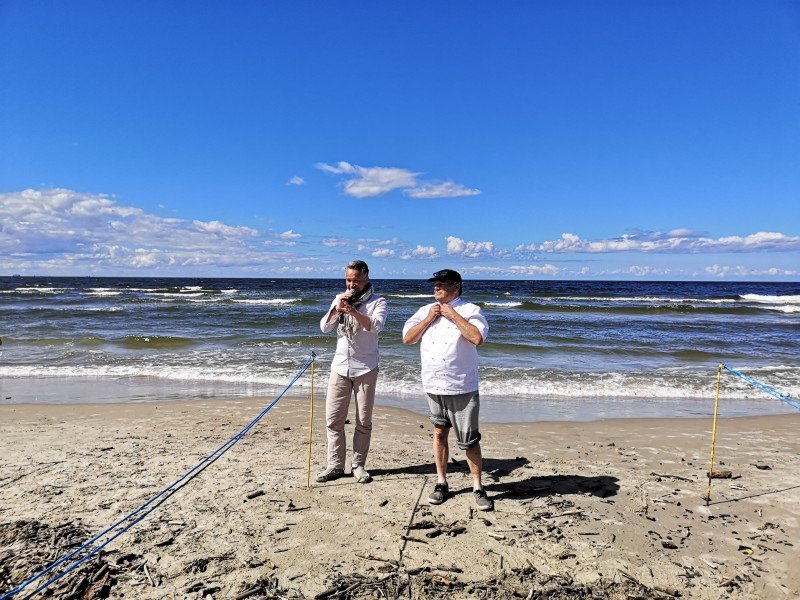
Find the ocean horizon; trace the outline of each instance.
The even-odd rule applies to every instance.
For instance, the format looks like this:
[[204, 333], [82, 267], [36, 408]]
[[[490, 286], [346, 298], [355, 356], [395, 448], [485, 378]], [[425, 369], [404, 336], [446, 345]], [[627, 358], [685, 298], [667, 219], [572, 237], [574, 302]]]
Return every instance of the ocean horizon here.
[[[491, 328], [487, 341], [480, 349], [482, 414], [486, 421], [586, 420], [621, 417], [690, 417], [711, 414], [717, 364], [726, 363], [796, 398], [800, 393], [800, 283], [744, 282], [466, 280], [463, 298], [482, 307]], [[316, 397], [323, 398], [335, 336], [322, 334], [317, 324], [335, 294], [343, 289], [342, 279], [63, 277], [0, 277], [0, 403], [42, 402], [53, 403], [159, 401], [274, 396], [284, 387], [313, 350], [317, 355]], [[425, 403], [419, 378], [419, 347], [402, 345], [401, 325], [419, 306], [432, 301], [432, 291], [424, 279], [372, 279], [377, 293], [387, 299], [390, 314], [380, 339], [381, 363], [377, 402], [425, 413]], [[737, 416], [786, 413], [794, 409], [731, 377], [723, 379], [723, 416]], [[289, 395], [307, 395], [309, 380], [304, 376]]]

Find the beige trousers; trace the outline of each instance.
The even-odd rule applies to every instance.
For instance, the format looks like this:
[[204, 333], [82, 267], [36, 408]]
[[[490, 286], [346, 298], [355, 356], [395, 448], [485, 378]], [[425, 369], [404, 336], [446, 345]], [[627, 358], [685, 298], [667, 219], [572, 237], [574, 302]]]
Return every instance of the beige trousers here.
[[355, 427], [353, 438], [353, 458], [351, 463], [352, 467], [365, 466], [371, 438], [372, 418], [378, 367], [367, 373], [353, 378], [344, 377], [332, 371], [330, 375], [326, 400], [326, 418], [328, 449], [328, 467], [344, 468], [346, 455], [346, 440], [344, 429], [351, 397], [355, 394], [356, 404]]

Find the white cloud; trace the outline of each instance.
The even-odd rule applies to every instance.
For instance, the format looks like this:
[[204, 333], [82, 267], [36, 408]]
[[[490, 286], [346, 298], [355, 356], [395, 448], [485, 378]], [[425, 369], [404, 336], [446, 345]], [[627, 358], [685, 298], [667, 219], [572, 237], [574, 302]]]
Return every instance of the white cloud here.
[[668, 274], [669, 270], [656, 269], [656, 268], [649, 266], [634, 265], [628, 268], [627, 272], [635, 276], [640, 277], [651, 275], [663, 275]]
[[401, 243], [399, 239], [395, 237], [390, 239], [370, 238], [365, 238], [359, 239], [359, 242], [370, 243], [375, 244], [381, 246], [396, 245], [400, 245]]
[[304, 185], [306, 183], [304, 179], [298, 176], [294, 176], [287, 181], [287, 185], [300, 186]]
[[316, 167], [324, 172], [335, 175], [345, 175], [350, 177], [344, 185], [344, 191], [347, 195], [358, 198], [375, 197], [397, 189], [402, 189], [406, 195], [412, 198], [445, 198], [463, 196], [471, 196], [481, 194], [480, 190], [474, 189], [449, 181], [442, 183], [418, 182], [417, 178], [420, 174], [404, 168], [394, 167], [362, 167], [341, 160], [335, 165], [324, 163], [316, 163]]
[[481, 191], [477, 189], [472, 189], [462, 185], [450, 181], [438, 184], [430, 183], [423, 184], [417, 187], [405, 190], [405, 194], [412, 198], [419, 199], [445, 198], [481, 195]]
[[505, 267], [480, 265], [467, 267], [465, 271], [479, 275], [491, 275], [498, 276], [502, 275], [515, 277], [526, 276], [543, 276], [541, 275], [553, 276], [566, 273], [565, 270], [550, 264], [534, 265], [513, 265]]
[[405, 251], [401, 256], [401, 260], [420, 259], [429, 259], [438, 258], [438, 253], [435, 247], [429, 246], [418, 245], [413, 249]]
[[294, 232], [291, 229], [281, 233], [279, 237], [283, 239], [297, 239], [302, 237], [302, 235]]
[[350, 174], [355, 173], [355, 167], [347, 162], [341, 161], [335, 166], [329, 165], [325, 163], [318, 163], [314, 166], [319, 169], [325, 172], [333, 174]]
[[329, 237], [331, 238], [326, 238], [321, 241], [322, 245], [328, 247], [337, 247], [348, 246], [352, 243], [348, 240], [343, 238]]
[[728, 236], [717, 238], [710, 238], [699, 232], [685, 229], [676, 229], [667, 233], [651, 232], [628, 234], [615, 238], [595, 240], [586, 240], [572, 233], [563, 233], [560, 239], [556, 240], [517, 246], [516, 251], [531, 251], [551, 253], [600, 253], [623, 252], [677, 253], [741, 252], [768, 251], [793, 251], [800, 250], [800, 236], [791, 236], [775, 232], [759, 232], [745, 236]]
[[344, 174], [354, 176], [345, 183], [344, 191], [347, 195], [358, 198], [373, 197], [381, 195], [393, 190], [412, 187], [416, 184], [416, 174], [405, 169], [392, 167], [362, 167], [344, 162], [340, 162], [335, 166], [319, 163], [316, 167], [331, 174]]
[[487, 254], [491, 254], [494, 249], [494, 243], [489, 241], [479, 242], [466, 241], [460, 238], [453, 236], [449, 236], [444, 239], [447, 243], [446, 252], [451, 255], [462, 255], [469, 258], [475, 258]]
[[245, 268], [291, 260], [291, 254], [258, 250], [260, 233], [253, 228], [229, 225], [216, 220], [204, 221], [160, 217], [137, 208], [121, 204], [111, 196], [86, 194], [65, 189], [29, 190], [0, 194], [0, 252], [3, 269], [26, 272], [73, 274], [77, 272], [118, 273], [148, 269], [159, 272], [175, 272], [176, 267], [196, 265]]
[[729, 266], [731, 265], [720, 265], [715, 263], [706, 267], [704, 271], [710, 275], [722, 278], [727, 276], [744, 277], [763, 276], [776, 277], [795, 276], [800, 275], [800, 271], [793, 269], [786, 269], [774, 267], [763, 269], [757, 269], [751, 268], [741, 265]]
[[382, 248], [376, 250], [371, 253], [372, 256], [380, 258], [394, 256], [395, 252], [394, 250], [386, 248]]
[[234, 237], [238, 238], [251, 237], [258, 235], [258, 231], [247, 227], [229, 226], [217, 221], [204, 222], [195, 220], [191, 224], [199, 231], [209, 233], [222, 237]]
[[516, 265], [508, 267], [508, 271], [517, 275], [544, 275], [555, 276], [562, 272], [562, 269], [551, 264], [545, 264], [541, 265]]

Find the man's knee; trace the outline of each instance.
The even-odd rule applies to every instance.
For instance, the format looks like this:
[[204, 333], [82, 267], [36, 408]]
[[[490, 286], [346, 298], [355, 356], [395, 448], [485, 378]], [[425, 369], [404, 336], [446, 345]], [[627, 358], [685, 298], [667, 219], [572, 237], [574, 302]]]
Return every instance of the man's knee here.
[[450, 430], [450, 427], [445, 426], [436, 424], [434, 424], [434, 437], [437, 441], [446, 443], [447, 441]]

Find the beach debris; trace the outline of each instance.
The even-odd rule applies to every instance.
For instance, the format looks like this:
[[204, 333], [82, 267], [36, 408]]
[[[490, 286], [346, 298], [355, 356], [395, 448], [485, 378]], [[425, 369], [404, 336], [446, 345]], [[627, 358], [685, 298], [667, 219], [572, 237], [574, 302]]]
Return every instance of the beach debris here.
[[251, 500], [264, 495], [266, 493], [262, 490], [256, 490], [246, 495], [246, 500]]
[[385, 507], [389, 503], [388, 499], [384, 499], [379, 503], [379, 507]]
[[262, 578], [254, 583], [248, 584], [242, 583], [244, 589], [234, 596], [235, 600], [243, 600], [257, 596], [260, 598], [274, 599], [293, 598], [293, 597], [302, 598], [303, 596], [298, 592], [281, 587], [277, 576], [272, 576], [267, 578]]
[[[21, 520], [0, 524], [0, 590], [9, 591], [62, 556], [82, 545], [90, 536], [80, 524], [70, 523], [51, 525], [35, 520]], [[75, 570], [49, 586], [48, 591], [51, 597], [69, 599], [107, 598], [124, 572], [124, 568], [109, 562], [108, 555], [102, 553], [93, 557]], [[138, 567], [142, 556], [129, 554], [130, 559]], [[28, 592], [35, 588], [28, 587]]]
[[732, 479], [732, 471], [712, 471], [709, 478], [716, 479]]
[[771, 470], [772, 468], [771, 466], [762, 462], [759, 462], [754, 464], [755, 467], [760, 470]]
[[151, 586], [152, 587], [156, 587], [156, 584], [153, 579], [150, 573], [146, 561], [143, 565], [143, 570]]
[[209, 564], [213, 561], [222, 561], [231, 560], [233, 556], [232, 554], [226, 554], [226, 555], [203, 557], [194, 559], [187, 565], [183, 569], [185, 574], [197, 574], [206, 572]]
[[153, 545], [155, 547], [162, 547], [170, 545], [175, 539], [173, 535], [169, 534], [154, 542]]
[[409, 530], [424, 529], [431, 529], [436, 527], [436, 523], [432, 521], [428, 520], [423, 520], [416, 523], [410, 524], [408, 528]]
[[399, 566], [399, 561], [373, 556], [375, 555], [356, 552], [355, 551], [354, 556], [368, 560], [378, 561], [387, 563], [395, 566]]
[[436, 566], [428, 566], [418, 567], [413, 569], [409, 569], [406, 571], [408, 575], [416, 575], [425, 572], [439, 571], [459, 573], [463, 573], [463, 569], [455, 566], [450, 566], [438, 565]]
[[427, 541], [420, 538], [416, 538], [411, 536], [405, 535], [401, 535], [401, 539], [408, 541], [425, 544], [429, 544], [428, 543]]
[[681, 476], [672, 474], [664, 473], [651, 472], [649, 475], [662, 478], [669, 478], [689, 482], [694, 482], [695, 480]]
[[567, 577], [543, 574], [532, 567], [514, 568], [488, 580], [474, 580], [462, 581], [451, 574], [461, 573], [460, 569], [437, 566], [422, 566], [405, 571], [399, 570], [377, 574], [335, 574], [326, 583], [326, 589], [315, 596], [314, 600], [324, 600], [360, 598], [424, 598], [432, 600], [449, 600], [454, 597], [503, 598], [522, 598], [542, 600], [561, 600], [565, 599], [592, 600], [599, 598], [636, 598], [642, 600], [652, 600], [672, 594], [642, 585], [634, 580], [612, 581], [601, 579], [588, 585], [579, 583]]

